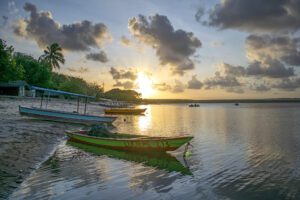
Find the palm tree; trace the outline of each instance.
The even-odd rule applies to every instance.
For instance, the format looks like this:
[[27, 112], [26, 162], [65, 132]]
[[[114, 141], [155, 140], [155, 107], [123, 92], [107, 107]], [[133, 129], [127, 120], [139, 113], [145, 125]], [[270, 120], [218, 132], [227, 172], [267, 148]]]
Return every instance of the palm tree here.
[[62, 48], [56, 43], [54, 43], [49, 46], [46, 47], [46, 50], [44, 50], [44, 53], [41, 57], [40, 55], [39, 61], [45, 62], [49, 64], [50, 65], [52, 69], [60, 69], [60, 64], [58, 63], [64, 64], [65, 62], [64, 56], [63, 56], [62, 52]]

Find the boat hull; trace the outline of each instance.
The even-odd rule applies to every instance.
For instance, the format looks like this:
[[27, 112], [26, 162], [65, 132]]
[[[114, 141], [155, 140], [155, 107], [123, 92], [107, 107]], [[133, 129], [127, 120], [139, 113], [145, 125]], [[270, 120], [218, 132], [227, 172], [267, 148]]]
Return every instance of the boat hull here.
[[116, 117], [108, 116], [102, 116], [86, 115], [75, 113], [59, 111], [46, 109], [32, 108], [25, 107], [19, 106], [19, 113], [22, 115], [28, 116], [41, 119], [44, 120], [54, 121], [72, 123], [82, 124], [87, 125], [91, 125], [103, 123], [111, 123], [116, 120]]
[[130, 106], [129, 104], [114, 104], [100, 103], [99, 101], [98, 105], [103, 107], [110, 108], [126, 108]]
[[86, 135], [83, 131], [79, 132], [68, 132], [66, 133], [69, 137], [71, 141], [79, 142], [85, 144], [118, 150], [139, 152], [141, 151], [146, 152], [144, 151], [151, 152], [158, 152], [173, 151], [177, 149], [184, 144], [188, 142], [194, 137], [191, 136], [169, 137], [147, 137], [125, 138], [109, 138], [95, 137]]
[[110, 109], [104, 109], [105, 114], [116, 114], [131, 115], [138, 115], [144, 113], [146, 110], [146, 108], [142, 109], [136, 108], [112, 108]]

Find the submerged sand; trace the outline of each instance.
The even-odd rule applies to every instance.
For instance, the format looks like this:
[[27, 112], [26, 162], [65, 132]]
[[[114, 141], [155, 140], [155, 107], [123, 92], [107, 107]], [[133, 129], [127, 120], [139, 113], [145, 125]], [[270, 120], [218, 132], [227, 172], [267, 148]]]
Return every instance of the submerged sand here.
[[[80, 125], [76, 125], [38, 120], [19, 115], [18, 107], [19, 105], [40, 107], [40, 100], [31, 98], [5, 98], [1, 97], [0, 100], [0, 199], [4, 198], [8, 198], [11, 193], [17, 188], [22, 181], [46, 159], [51, 155], [60, 142], [65, 141], [65, 130], [83, 127]], [[48, 108], [71, 111], [76, 111], [76, 102], [72, 101], [54, 100], [48, 103]], [[101, 110], [99, 106], [89, 105], [88, 109], [89, 113], [100, 114]], [[83, 104], [81, 107], [83, 111]]]

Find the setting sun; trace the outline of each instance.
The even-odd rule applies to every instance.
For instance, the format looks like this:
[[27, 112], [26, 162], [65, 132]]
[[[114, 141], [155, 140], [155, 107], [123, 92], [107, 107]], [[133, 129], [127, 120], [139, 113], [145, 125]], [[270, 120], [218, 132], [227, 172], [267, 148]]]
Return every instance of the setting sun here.
[[154, 93], [154, 89], [152, 87], [153, 84], [151, 79], [145, 74], [141, 72], [140, 73], [139, 72], [136, 80], [136, 83], [138, 87], [138, 92], [140, 92], [141, 93], [143, 98], [146, 98], [150, 96]]

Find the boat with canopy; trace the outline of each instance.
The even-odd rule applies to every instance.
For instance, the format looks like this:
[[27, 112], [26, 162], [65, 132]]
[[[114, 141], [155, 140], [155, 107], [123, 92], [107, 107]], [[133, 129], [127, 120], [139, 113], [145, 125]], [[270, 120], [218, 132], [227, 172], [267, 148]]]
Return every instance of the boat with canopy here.
[[[30, 88], [40, 92], [41, 92], [41, 99], [40, 108], [34, 107], [29, 107], [19, 106], [19, 111], [21, 115], [23, 115], [41, 119], [45, 120], [54, 121], [73, 123], [88, 125], [95, 125], [103, 123], [111, 123], [116, 120], [117, 117], [110, 116], [106, 116], [88, 115], [87, 110], [88, 99], [94, 98], [96, 97], [86, 95], [73, 93], [64, 91], [50, 89], [33, 86]], [[61, 111], [59, 110], [47, 109], [48, 103], [51, 95], [58, 95], [69, 96], [77, 98], [77, 111], [73, 112]], [[84, 99], [84, 113], [79, 113], [80, 99]], [[43, 104], [46, 97], [46, 102], [47, 103]]]

